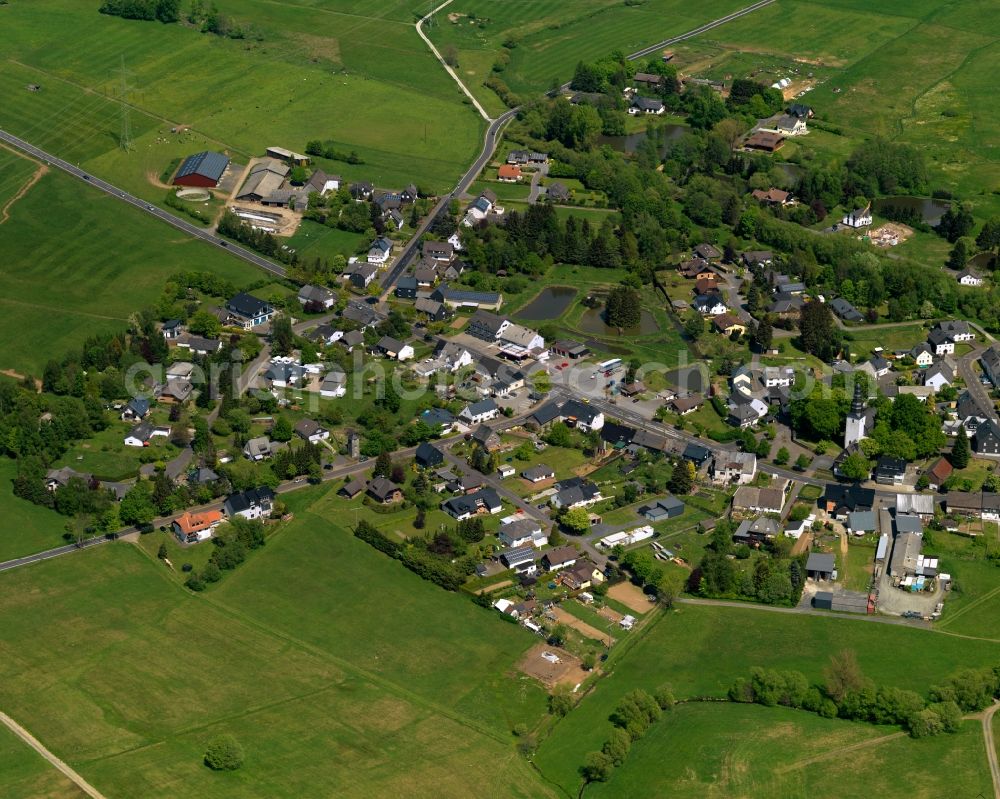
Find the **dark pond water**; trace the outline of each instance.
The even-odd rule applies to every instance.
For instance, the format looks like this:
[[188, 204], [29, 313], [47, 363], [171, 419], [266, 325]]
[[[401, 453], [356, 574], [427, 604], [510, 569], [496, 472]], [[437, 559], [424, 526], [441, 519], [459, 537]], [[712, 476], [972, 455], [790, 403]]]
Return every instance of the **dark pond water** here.
[[924, 222], [932, 226], [937, 224], [950, 206], [948, 201], [908, 196], [897, 196], [878, 199], [873, 205], [876, 212], [887, 207], [902, 207], [916, 210], [921, 216]]
[[[603, 319], [604, 308], [588, 308], [581, 317], [578, 327], [584, 332], [596, 335], [611, 336], [618, 336], [618, 329], [607, 325]], [[652, 313], [642, 309], [639, 326], [623, 330], [621, 335], [646, 335], [658, 332], [659, 327]]]
[[[598, 145], [607, 145], [620, 152], [631, 154], [635, 152], [647, 135], [646, 130], [623, 136], [599, 136], [597, 140]], [[670, 124], [660, 127], [665, 133], [664, 144], [661, 148], [661, 157], [665, 155], [668, 148], [690, 130], [687, 126], [674, 124]]]
[[553, 286], [544, 289], [527, 305], [515, 315], [527, 320], [547, 320], [557, 318], [567, 310], [577, 294], [577, 289], [569, 287]]
[[980, 253], [973, 257], [968, 263], [969, 266], [975, 269], [986, 270], [990, 268], [993, 255], [990, 253], [983, 252], [985, 253]]

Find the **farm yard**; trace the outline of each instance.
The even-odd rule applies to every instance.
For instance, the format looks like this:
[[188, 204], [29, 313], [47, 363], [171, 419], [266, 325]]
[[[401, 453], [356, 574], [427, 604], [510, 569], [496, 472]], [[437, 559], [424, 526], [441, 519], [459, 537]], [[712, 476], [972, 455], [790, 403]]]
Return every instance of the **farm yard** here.
[[[463, 599], [430, 585], [325, 519], [328, 510], [322, 497], [310, 509], [296, 506], [296, 519], [271, 538], [268, 545], [216, 588], [196, 597], [180, 588], [153, 557], [126, 543], [103, 547], [6, 575], [0, 587], [0, 615], [5, 632], [0, 705], [85, 777], [114, 796], [300, 796], [318, 791], [349, 795], [461, 796], [473, 785], [507, 796], [535, 797], [552, 795], [511, 747], [511, 727], [522, 722], [533, 726], [544, 710], [544, 691], [536, 681], [514, 675], [514, 666], [537, 638]], [[214, 774], [200, 763], [206, 741], [221, 731], [233, 734], [247, 751], [247, 763], [237, 777]], [[431, 744], [444, 755], [427, 759]], [[266, 691], [258, 688], [262, 674], [268, 675]]]

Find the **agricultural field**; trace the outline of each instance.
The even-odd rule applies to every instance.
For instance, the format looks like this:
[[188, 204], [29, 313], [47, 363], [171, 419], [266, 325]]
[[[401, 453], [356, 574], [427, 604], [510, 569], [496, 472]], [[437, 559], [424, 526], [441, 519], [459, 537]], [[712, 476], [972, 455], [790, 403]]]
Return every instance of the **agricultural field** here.
[[[676, 611], [656, 619], [643, 638], [619, 655], [612, 649], [612, 670], [554, 730], [541, 746], [535, 761], [545, 776], [571, 793], [580, 785], [577, 770], [585, 753], [600, 747], [608, 732], [607, 718], [623, 694], [637, 687], [651, 691], [668, 682], [677, 698], [696, 696], [723, 696], [737, 676], [746, 676], [753, 666], [799, 670], [810, 680], [819, 681], [830, 654], [846, 649], [853, 650], [864, 673], [875, 682], [926, 693], [928, 687], [961, 666], [992, 666], [1000, 662], [1000, 641], [966, 639], [908, 627], [837, 618], [775, 612], [756, 609], [681, 605]], [[921, 651], [921, 658], [889, 657], [886, 652]]]
[[83, 799], [84, 793], [20, 739], [4, 726], [0, 725], [0, 774], [3, 774], [3, 795], [9, 799], [36, 799], [41, 796], [50, 799]]
[[13, 494], [12, 482], [17, 473], [17, 467], [14, 460], [4, 457], [0, 461], [0, 515], [4, 520], [3, 528], [0, 532], [0, 562], [59, 546], [65, 543], [62, 537], [66, 518], [59, 515], [53, 510], [35, 505]]
[[985, 216], [1000, 210], [1000, 199], [992, 193], [1000, 180], [1000, 161], [992, 144], [1000, 133], [1000, 111], [990, 99], [994, 91], [992, 77], [1000, 63], [1000, 25], [985, 3], [970, 0], [949, 4], [895, 0], [874, 7], [860, 2], [826, 3], [809, 0], [782, 0], [677, 47], [679, 69], [709, 76], [757, 72], [766, 80], [789, 77], [799, 86], [814, 85], [803, 101], [815, 107], [817, 117], [840, 132], [822, 134], [846, 143], [837, 147], [810, 134], [801, 145], [838, 158], [857, 141], [875, 134], [918, 146], [925, 154], [933, 188], [946, 188], [975, 203], [977, 213]]
[[[154, 202], [163, 199], [157, 180], [171, 160], [205, 148], [224, 150], [240, 163], [272, 144], [302, 151], [309, 139], [331, 140], [345, 152], [356, 151], [364, 164], [336, 164], [345, 180], [366, 179], [380, 186], [401, 187], [412, 181], [436, 192], [450, 187], [477, 153], [483, 123], [413, 29], [414, 10], [428, 4], [408, 2], [369, 7], [339, 0], [298, 4], [253, 0], [221, 2], [221, 11], [251, 25], [260, 36], [230, 41], [188, 27], [126, 20], [99, 14], [96, 5], [63, 0], [15, 4], [5, 8], [0, 89], [6, 99], [0, 114], [0, 126]], [[120, 147], [120, 72], [123, 58], [127, 69], [133, 148], [127, 155]], [[28, 83], [42, 86], [38, 92], [27, 91]]]
[[751, 705], [693, 704], [680, 706], [657, 722], [642, 740], [634, 745], [626, 760], [607, 783], [590, 785], [583, 793], [585, 798], [669, 795], [680, 799], [764, 796], [775, 799], [796, 799], [813, 796], [861, 797], [869, 795], [874, 784], [880, 797], [897, 798], [990, 795], [992, 788], [979, 721], [967, 721], [958, 734], [915, 740], [891, 727], [880, 727], [821, 717], [800, 711]]
[[504, 42], [513, 35], [518, 43], [510, 52], [510, 63], [498, 76], [515, 92], [530, 97], [569, 81], [578, 62], [598, 59], [617, 49], [629, 53], [723, 16], [745, 5], [737, 0], [713, 0], [693, 6], [674, 0], [655, 0], [633, 5], [607, 0], [580, 0], [571, 4], [554, 0], [517, 0], [499, 6], [489, 0], [459, 0], [437, 15], [428, 32], [439, 48], [453, 46], [457, 52], [460, 73], [476, 96], [486, 98], [493, 93], [483, 85]]
[[[521, 722], [533, 727], [544, 711], [544, 693], [538, 684], [514, 675], [512, 665], [537, 639], [469, 602], [425, 582], [326, 519], [334, 510], [326, 492], [316, 489], [292, 503], [297, 518], [269, 539], [267, 546], [202, 596], [185, 592], [148, 551], [122, 542], [1, 575], [0, 621], [6, 634], [0, 648], [0, 706], [110, 797], [141, 797], [155, 795], [215, 797], [331, 795], [465, 796], [472, 790], [513, 797], [552, 796], [514, 749], [511, 728]], [[215, 774], [200, 764], [207, 740], [222, 732], [234, 734], [248, 755], [245, 767], [235, 774]]]
[[0, 227], [4, 255], [0, 270], [0, 340], [11, 344], [5, 348], [0, 368], [40, 374], [46, 361], [80, 345], [84, 338], [97, 332], [119, 330], [126, 325], [129, 315], [158, 298], [169, 275], [184, 270], [212, 271], [242, 286], [258, 278], [259, 272], [244, 263], [119, 202], [104, 193], [81, 186], [80, 181], [52, 170], [10, 207], [10, 219]]

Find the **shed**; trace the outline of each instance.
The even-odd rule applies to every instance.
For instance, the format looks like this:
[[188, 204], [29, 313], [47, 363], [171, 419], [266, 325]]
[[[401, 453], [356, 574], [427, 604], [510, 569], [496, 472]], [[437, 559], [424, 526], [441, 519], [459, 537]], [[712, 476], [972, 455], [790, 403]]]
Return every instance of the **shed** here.
[[829, 553], [811, 553], [807, 560], [806, 569], [808, 578], [816, 580], [828, 580], [832, 579], [835, 571], [836, 561], [834, 555]]

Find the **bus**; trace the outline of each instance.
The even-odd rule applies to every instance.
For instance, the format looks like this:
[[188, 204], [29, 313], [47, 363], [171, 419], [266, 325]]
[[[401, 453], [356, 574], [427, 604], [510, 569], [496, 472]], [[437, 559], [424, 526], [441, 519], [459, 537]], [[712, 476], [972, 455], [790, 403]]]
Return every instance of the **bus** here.
[[605, 377], [609, 377], [622, 366], [622, 360], [619, 358], [615, 358], [598, 364], [598, 371], [603, 372]]

